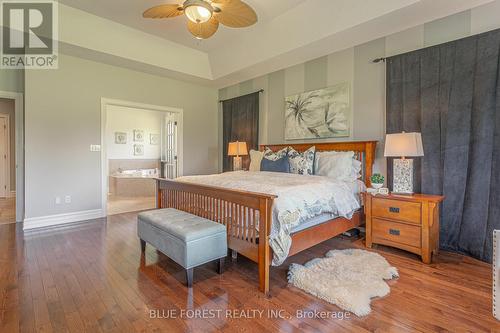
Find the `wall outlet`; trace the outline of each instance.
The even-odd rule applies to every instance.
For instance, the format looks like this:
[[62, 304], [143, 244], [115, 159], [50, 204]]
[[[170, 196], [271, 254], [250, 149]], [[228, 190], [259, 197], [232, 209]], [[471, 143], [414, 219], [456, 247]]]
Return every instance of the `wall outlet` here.
[[90, 151], [93, 152], [100, 152], [101, 150], [101, 145], [97, 145], [91, 144], [90, 147]]
[[55, 199], [55, 203], [58, 205], [61, 204], [61, 197], [57, 196]]
[[65, 203], [67, 204], [71, 203], [72, 198], [70, 197], [72, 196], [69, 195], [65, 196]]

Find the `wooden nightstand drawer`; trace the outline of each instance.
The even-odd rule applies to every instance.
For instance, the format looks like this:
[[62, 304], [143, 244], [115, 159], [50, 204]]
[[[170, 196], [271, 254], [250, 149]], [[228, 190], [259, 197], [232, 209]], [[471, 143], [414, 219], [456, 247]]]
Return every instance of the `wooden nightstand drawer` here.
[[365, 193], [366, 235], [366, 247], [371, 248], [373, 243], [386, 245], [406, 250], [420, 255], [424, 263], [431, 263], [433, 253], [437, 253], [439, 248], [439, 203], [443, 201], [444, 197], [435, 195], [416, 194], [409, 196], [405, 196], [390, 194], [381, 196]]
[[379, 217], [398, 220], [412, 223], [417, 224], [421, 224], [421, 203], [417, 202], [411, 202], [399, 200], [395, 200], [380, 198], [374, 198], [372, 201], [372, 215], [375, 217]]
[[401, 223], [374, 218], [372, 220], [372, 233], [373, 241], [376, 242], [384, 243], [383, 239], [384, 240], [410, 246], [417, 248], [421, 248], [421, 228], [417, 226]]

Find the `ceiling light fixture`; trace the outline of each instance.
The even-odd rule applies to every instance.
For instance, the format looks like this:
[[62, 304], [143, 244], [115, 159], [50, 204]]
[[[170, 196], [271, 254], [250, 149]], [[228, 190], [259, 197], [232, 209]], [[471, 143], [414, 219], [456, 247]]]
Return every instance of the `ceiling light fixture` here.
[[184, 9], [185, 13], [189, 20], [195, 23], [204, 23], [210, 20], [213, 14], [213, 7], [207, 2], [203, 0], [187, 0], [184, 5]]
[[143, 17], [155, 19], [173, 18], [181, 16], [184, 14], [187, 16], [187, 28], [194, 37], [198, 39], [207, 39], [214, 35], [217, 31], [220, 24], [233, 28], [239, 28], [251, 26], [257, 22], [258, 18], [254, 10], [242, 0], [186, 0], [181, 4], [168, 4], [160, 5], [150, 8], [143, 13]]

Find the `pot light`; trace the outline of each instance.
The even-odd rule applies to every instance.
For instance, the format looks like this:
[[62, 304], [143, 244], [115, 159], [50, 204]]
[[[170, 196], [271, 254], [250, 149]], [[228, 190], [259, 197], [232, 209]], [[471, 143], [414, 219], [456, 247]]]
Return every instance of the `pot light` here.
[[189, 20], [195, 23], [204, 23], [211, 19], [213, 12], [212, 6], [208, 3], [202, 0], [188, 0], [184, 5], [184, 11]]

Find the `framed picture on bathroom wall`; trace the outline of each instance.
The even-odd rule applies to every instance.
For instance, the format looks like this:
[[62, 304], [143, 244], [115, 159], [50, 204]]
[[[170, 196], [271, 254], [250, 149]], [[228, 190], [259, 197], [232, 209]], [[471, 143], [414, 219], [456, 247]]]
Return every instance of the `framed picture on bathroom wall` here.
[[158, 134], [150, 134], [150, 144], [153, 145], [159, 145], [160, 143], [160, 135]]
[[134, 156], [143, 156], [144, 154], [144, 145], [140, 144], [135, 144], [134, 147]]
[[126, 144], [127, 142], [127, 133], [123, 132], [115, 132], [115, 144]]
[[133, 133], [134, 142], [143, 142], [144, 140], [144, 131], [142, 130], [134, 130]]

